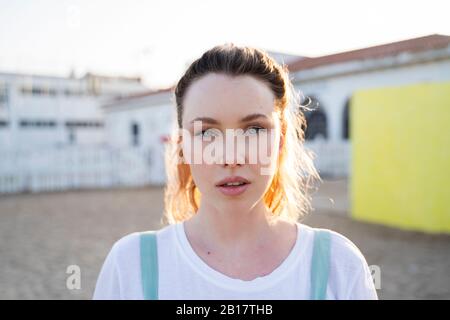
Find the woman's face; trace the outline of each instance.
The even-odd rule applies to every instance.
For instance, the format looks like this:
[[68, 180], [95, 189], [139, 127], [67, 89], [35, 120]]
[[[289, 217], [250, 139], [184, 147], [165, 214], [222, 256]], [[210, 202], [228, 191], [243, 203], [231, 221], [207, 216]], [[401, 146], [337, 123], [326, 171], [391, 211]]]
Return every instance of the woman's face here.
[[[232, 77], [224, 74], [210, 73], [191, 83], [184, 98], [183, 129], [182, 148], [185, 159], [189, 159], [189, 164], [194, 181], [202, 195], [202, 203], [206, 202], [213, 206], [222, 208], [247, 209], [252, 207], [261, 200], [269, 186], [275, 171], [280, 143], [280, 122], [274, 107], [274, 96], [268, 85], [262, 81], [250, 76], [242, 76]], [[245, 182], [243, 185], [223, 185], [226, 178], [234, 178], [234, 184]]]

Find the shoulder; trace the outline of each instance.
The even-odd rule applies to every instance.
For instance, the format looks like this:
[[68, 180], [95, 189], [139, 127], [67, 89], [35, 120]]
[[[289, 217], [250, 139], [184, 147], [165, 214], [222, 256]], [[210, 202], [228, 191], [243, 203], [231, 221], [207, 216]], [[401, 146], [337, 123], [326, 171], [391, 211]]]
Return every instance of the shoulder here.
[[138, 245], [139, 233], [132, 233], [122, 237], [113, 244], [103, 264], [96, 283], [93, 299], [121, 299], [126, 295], [128, 288], [138, 281], [136, 269], [138, 265]]
[[333, 230], [328, 229], [324, 228], [316, 228], [304, 225], [303, 224], [303, 229], [308, 233], [311, 238], [311, 243], [313, 242], [313, 238], [316, 232], [320, 231], [324, 231], [328, 233], [330, 237], [330, 252], [331, 264], [336, 268], [340, 269], [344, 271], [361, 271], [361, 269], [366, 267], [367, 265], [366, 259], [360, 249], [356, 246], [354, 242], [342, 234]]
[[345, 236], [333, 230], [325, 229], [330, 233], [331, 237], [331, 249], [332, 264], [335, 268], [340, 269], [347, 272], [355, 272], [359, 273], [364, 271], [367, 267], [367, 262], [364, 255], [361, 251], [355, 244], [355, 243]]
[[335, 251], [340, 254], [345, 255], [348, 257], [352, 257], [353, 259], [358, 260], [365, 259], [364, 256], [360, 250], [355, 244], [355, 243], [345, 236], [335, 231], [326, 229], [331, 234], [332, 244]]
[[330, 235], [330, 276], [329, 280], [330, 286], [330, 290], [329, 295], [337, 299], [377, 299], [377, 295], [372, 278], [371, 271], [363, 254], [359, 248], [347, 237], [335, 231], [329, 229], [325, 229], [308, 227], [311, 236], [315, 235], [315, 231], [323, 230]]
[[140, 243], [141, 235], [147, 233], [151, 231], [155, 233], [157, 237], [158, 241], [164, 240], [166, 238], [170, 236], [173, 230], [172, 225], [168, 225], [156, 230], [148, 230], [130, 233], [123, 236], [114, 242], [111, 251], [118, 257], [125, 257], [130, 255], [130, 253], [136, 252], [140, 247]]
[[111, 250], [116, 254], [122, 254], [136, 247], [139, 243], [140, 236], [141, 232], [134, 232], [125, 235], [120, 238], [114, 242], [114, 243]]
[[330, 268], [331, 286], [335, 295], [339, 299], [378, 299], [378, 298], [371, 269], [368, 264], [365, 257], [359, 248], [349, 239], [343, 235], [335, 231], [329, 230], [331, 237]]

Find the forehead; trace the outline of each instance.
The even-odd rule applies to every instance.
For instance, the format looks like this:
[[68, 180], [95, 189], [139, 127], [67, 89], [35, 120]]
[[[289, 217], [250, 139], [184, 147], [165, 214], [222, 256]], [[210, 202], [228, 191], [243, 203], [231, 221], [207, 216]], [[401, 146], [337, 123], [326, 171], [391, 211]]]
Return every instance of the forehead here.
[[271, 90], [267, 84], [260, 80], [248, 75], [231, 77], [223, 74], [211, 73], [193, 82], [188, 89], [184, 98], [183, 124], [187, 124], [192, 119], [199, 117], [211, 117], [224, 122], [231, 121], [239, 119], [248, 114], [255, 113], [261, 113], [271, 117], [274, 110], [274, 96]]

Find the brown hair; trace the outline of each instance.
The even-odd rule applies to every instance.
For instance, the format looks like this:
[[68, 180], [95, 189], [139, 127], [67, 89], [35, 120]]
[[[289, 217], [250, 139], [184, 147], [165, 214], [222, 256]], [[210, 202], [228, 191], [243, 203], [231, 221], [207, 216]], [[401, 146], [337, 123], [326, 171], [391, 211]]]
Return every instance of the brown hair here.
[[176, 106], [176, 111], [178, 130], [174, 126], [174, 131], [167, 147], [165, 160], [166, 164], [167, 184], [165, 190], [165, 217], [170, 224], [188, 219], [197, 212], [201, 199], [201, 195], [196, 186], [191, 175], [189, 165], [179, 161], [182, 156], [181, 148], [179, 144], [179, 131], [182, 127], [183, 101], [187, 90], [194, 81], [210, 73], [219, 73], [231, 76], [249, 75], [266, 83], [274, 94], [275, 100], [274, 107], [280, 117], [280, 129], [283, 143], [278, 160], [278, 168], [272, 179], [270, 186], [263, 198], [266, 205], [272, 213], [272, 218], [283, 216], [288, 219], [294, 221], [308, 212], [310, 207], [310, 198], [307, 192], [314, 180], [321, 180], [312, 162], [312, 154], [304, 149], [304, 130], [306, 126], [305, 118], [301, 110], [302, 106], [288, 77], [288, 70], [286, 65], [281, 66], [265, 52], [259, 49], [239, 46], [230, 43], [217, 46], [207, 51], [190, 65], [178, 82], [174, 91]]

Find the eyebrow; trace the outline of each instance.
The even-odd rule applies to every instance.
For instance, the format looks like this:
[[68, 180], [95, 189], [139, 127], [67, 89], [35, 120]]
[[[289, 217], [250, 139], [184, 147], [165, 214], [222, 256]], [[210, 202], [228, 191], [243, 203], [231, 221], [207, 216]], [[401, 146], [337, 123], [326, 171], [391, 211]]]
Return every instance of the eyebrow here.
[[[269, 120], [269, 119], [266, 115], [258, 113], [254, 113], [249, 115], [248, 115], [241, 119], [240, 122], [241, 123], [252, 121], [259, 118], [263, 118], [267, 120]], [[193, 123], [196, 121], [200, 121], [211, 124], [220, 124], [218, 123], [220, 122], [215, 119], [208, 117], [198, 117], [194, 119], [189, 123]]]

